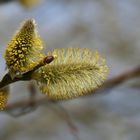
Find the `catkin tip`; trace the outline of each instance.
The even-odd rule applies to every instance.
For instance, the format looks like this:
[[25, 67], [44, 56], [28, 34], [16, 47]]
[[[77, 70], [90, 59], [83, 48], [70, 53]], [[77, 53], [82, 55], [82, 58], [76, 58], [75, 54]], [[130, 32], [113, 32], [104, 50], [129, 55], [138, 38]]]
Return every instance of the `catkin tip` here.
[[17, 32], [9, 43], [6, 49], [5, 55], [4, 55], [6, 62], [7, 66], [9, 69], [11, 76], [15, 76], [18, 72], [19, 74], [31, 70], [42, 61], [42, 58], [44, 58], [44, 54], [40, 51], [43, 49], [43, 44], [36, 30], [35, 20], [33, 19], [27, 19], [22, 25], [22, 26]]

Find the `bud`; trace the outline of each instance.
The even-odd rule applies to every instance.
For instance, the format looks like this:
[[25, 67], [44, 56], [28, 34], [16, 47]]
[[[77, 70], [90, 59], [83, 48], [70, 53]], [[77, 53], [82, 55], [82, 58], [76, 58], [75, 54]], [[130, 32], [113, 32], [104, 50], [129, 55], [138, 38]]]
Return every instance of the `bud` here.
[[54, 56], [47, 56], [44, 60], [43, 64], [44, 62], [44, 64], [48, 64], [52, 62], [54, 60]]
[[84, 95], [86, 95], [92, 93], [93, 91], [101, 86], [103, 82], [106, 78], [108, 74], [108, 68], [106, 64], [104, 59], [97, 53], [99, 52], [94, 52], [88, 49], [70, 48], [68, 49], [58, 49], [54, 50], [51, 54], [49, 51], [48, 55], [57, 56], [50, 64], [41, 67], [33, 73], [32, 77], [36, 80], [39, 87], [42, 93], [47, 94], [51, 99], [56, 100], [69, 99]]
[[5, 58], [7, 66], [8, 67], [11, 74], [12, 75], [20, 74], [24, 72], [26, 72], [32, 70], [35, 66], [39, 64], [42, 59], [43, 57], [44, 59], [44, 54], [41, 53], [42, 48], [43, 50], [43, 45], [41, 40], [38, 34], [37, 34], [35, 22], [33, 19], [28, 19], [30, 20], [26, 20], [22, 26], [17, 32], [15, 36], [13, 38], [8, 45], [7, 49], [6, 47]]

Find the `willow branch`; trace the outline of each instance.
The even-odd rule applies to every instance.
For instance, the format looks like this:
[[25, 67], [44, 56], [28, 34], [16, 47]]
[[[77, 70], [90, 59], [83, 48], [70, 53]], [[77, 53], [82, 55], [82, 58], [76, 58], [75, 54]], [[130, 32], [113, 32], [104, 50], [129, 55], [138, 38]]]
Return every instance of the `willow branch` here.
[[27, 81], [31, 80], [32, 76], [32, 73], [39, 68], [47, 64], [51, 63], [54, 59], [54, 57], [52, 56], [47, 56], [35, 67], [34, 68], [34, 69], [23, 74], [19, 77], [14, 77], [16, 78], [12, 79], [8, 71], [7, 75], [6, 73], [5, 75], [1, 81], [0, 82], [0, 88], [2, 88], [12, 83], [19, 81]]
[[125, 71], [125, 72], [121, 74], [106, 81], [103, 85], [99, 90], [102, 90], [111, 89], [117, 86], [118, 86], [123, 83], [131, 79], [140, 77], [140, 66], [137, 67], [131, 70], [127, 71]]
[[[126, 81], [128, 81], [129, 80], [140, 76], [140, 66], [132, 70], [128, 71], [125, 72], [117, 76], [106, 81], [101, 88], [99, 88], [96, 92], [95, 90], [95, 94], [97, 92], [101, 92], [106, 90], [116, 88], [114, 87], [118, 86]], [[27, 107], [31, 104], [32, 104], [32, 100], [22, 100], [24, 99], [21, 100], [14, 103], [12, 103], [8, 105], [7, 104], [6, 111], [11, 110], [15, 110], [13, 109]], [[48, 103], [53, 103], [53, 101], [51, 101], [46, 97], [48, 96], [43, 96], [45, 97], [40, 97], [34, 100], [35, 105], [38, 106]]]
[[73, 120], [71, 116], [70, 112], [69, 112], [61, 105], [59, 104], [58, 103], [57, 108], [53, 108], [56, 113], [61, 115], [61, 118], [66, 121], [67, 124], [69, 128], [72, 135], [74, 136], [75, 140], [79, 140], [78, 129]]

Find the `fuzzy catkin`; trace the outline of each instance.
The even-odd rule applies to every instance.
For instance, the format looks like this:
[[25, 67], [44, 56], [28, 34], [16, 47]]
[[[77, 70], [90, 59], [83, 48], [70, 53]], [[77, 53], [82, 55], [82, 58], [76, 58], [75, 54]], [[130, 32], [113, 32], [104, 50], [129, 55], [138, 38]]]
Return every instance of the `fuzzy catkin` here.
[[19, 0], [20, 3], [23, 7], [28, 9], [34, 7], [40, 3], [40, 0]]
[[5, 107], [7, 103], [8, 97], [8, 88], [6, 87], [7, 88], [0, 89], [0, 111], [2, 111]]
[[108, 68], [106, 64], [104, 59], [97, 53], [99, 52], [93, 52], [92, 50], [79, 48], [70, 48], [68, 49], [56, 49], [52, 52], [53, 53], [49, 52], [48, 55], [57, 55], [57, 58], [51, 63], [42, 67], [35, 71], [32, 77], [36, 80], [39, 87], [42, 93], [47, 94], [51, 99], [56, 100], [69, 99], [84, 95], [90, 94], [91, 93], [100, 86], [101, 86], [103, 82], [106, 78], [108, 73]]
[[4, 55], [6, 62], [7, 66], [11, 73], [9, 74], [14, 74], [26, 72], [33, 69], [36, 65], [38, 65], [44, 56], [44, 54], [40, 52], [43, 48], [43, 45], [39, 35], [37, 34], [35, 22], [33, 19], [28, 19], [30, 20], [26, 20], [22, 26], [17, 32], [16, 34], [9, 43], [7, 49], [6, 47], [5, 57]]

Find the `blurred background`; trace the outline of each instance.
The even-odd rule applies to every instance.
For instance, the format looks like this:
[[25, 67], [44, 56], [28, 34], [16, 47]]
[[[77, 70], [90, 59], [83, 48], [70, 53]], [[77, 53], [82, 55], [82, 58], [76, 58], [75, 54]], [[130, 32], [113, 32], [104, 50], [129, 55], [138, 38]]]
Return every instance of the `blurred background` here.
[[[46, 47], [45, 52], [58, 48], [77, 47], [86, 48], [90, 48], [93, 50], [97, 50], [106, 58], [109, 69], [109, 74], [108, 79], [118, 75], [130, 69], [134, 68], [140, 64], [140, 0], [43, 0], [37, 5], [32, 7], [20, 4], [20, 1], [0, 0], [0, 79], [2, 78], [5, 72], [5, 62], [3, 56], [7, 44], [10, 40], [17, 29], [24, 20], [28, 18], [33, 18], [36, 20], [38, 27], [38, 31]], [[87, 97], [76, 99], [55, 104], [48, 104], [39, 107], [31, 113], [15, 118], [3, 112], [0, 113], [0, 140], [76, 140], [74, 139], [84, 140], [140, 140], [140, 79], [136, 78], [125, 83], [118, 87], [103, 94], [98, 94]], [[9, 103], [28, 98], [29, 93], [28, 88], [28, 82], [19, 82], [11, 85], [11, 91]], [[67, 111], [74, 126], [68, 123], [64, 116], [64, 111]]]

